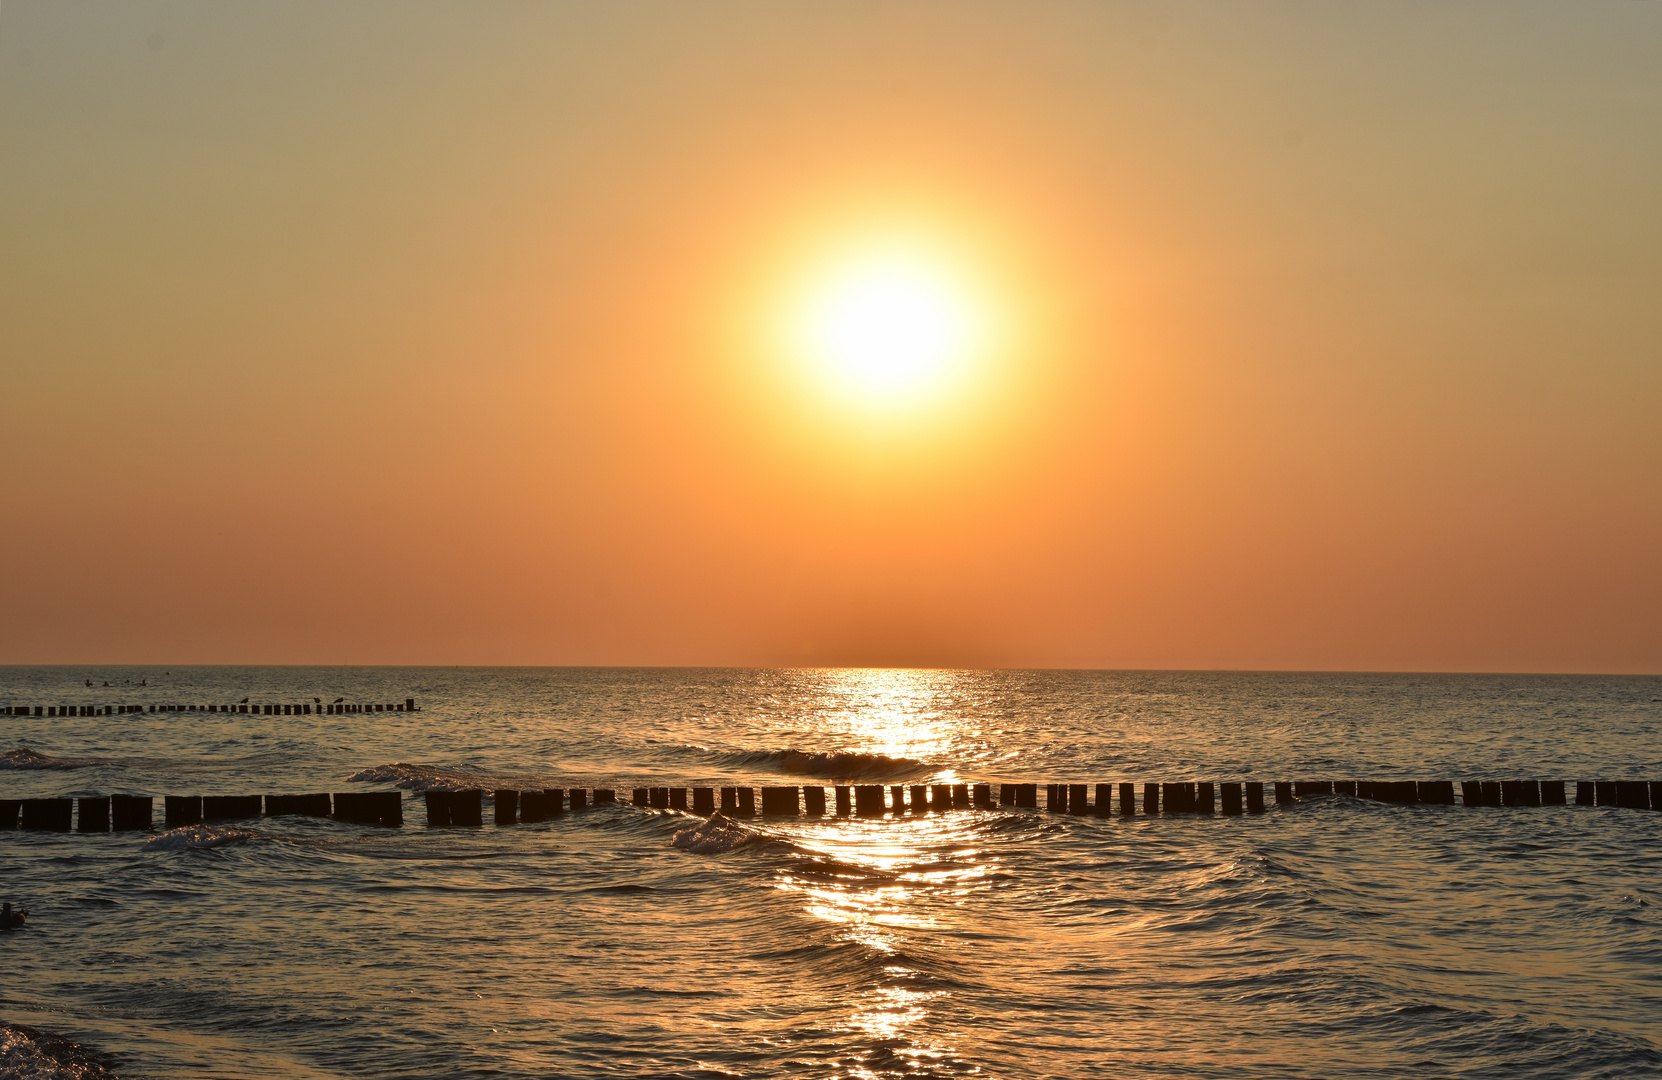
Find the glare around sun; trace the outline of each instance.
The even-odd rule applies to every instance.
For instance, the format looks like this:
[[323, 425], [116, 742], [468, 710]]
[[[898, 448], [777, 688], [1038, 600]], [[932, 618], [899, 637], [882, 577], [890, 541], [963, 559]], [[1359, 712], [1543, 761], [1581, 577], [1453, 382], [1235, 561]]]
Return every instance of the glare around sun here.
[[968, 291], [945, 266], [908, 252], [868, 252], [840, 260], [810, 282], [792, 323], [793, 352], [806, 364], [824, 389], [871, 407], [888, 407], [939, 395], [965, 376], [982, 343], [984, 327]]

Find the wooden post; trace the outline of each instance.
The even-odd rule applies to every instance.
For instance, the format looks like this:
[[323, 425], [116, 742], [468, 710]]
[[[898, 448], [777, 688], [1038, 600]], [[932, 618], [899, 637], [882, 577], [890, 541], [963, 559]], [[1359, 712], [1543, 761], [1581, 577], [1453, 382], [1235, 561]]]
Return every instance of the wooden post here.
[[835, 814], [839, 817], [848, 817], [851, 813], [850, 787], [845, 786], [834, 786]]
[[909, 791], [910, 810], [915, 815], [927, 813], [927, 785], [911, 785]]
[[1160, 808], [1160, 798], [1161, 788], [1160, 784], [1153, 782], [1145, 782], [1143, 790], [1143, 808], [1145, 815], [1154, 815], [1158, 813]]
[[1540, 781], [1538, 785], [1541, 798], [1541, 806], [1566, 805], [1566, 796], [1565, 785], [1562, 780], [1557, 781]]
[[493, 792], [494, 814], [494, 821], [497, 826], [503, 826], [516, 824], [518, 820], [519, 794], [517, 790], [498, 789]]
[[110, 832], [110, 799], [106, 797], [82, 797], [77, 802], [77, 831], [84, 833], [103, 832]]
[[974, 808], [984, 810], [989, 810], [993, 808], [991, 788], [989, 784], [975, 784], [972, 790], [972, 800]]
[[1017, 801], [1017, 806], [1023, 808], [1032, 808], [1036, 809], [1038, 804], [1037, 784], [1018, 784]]
[[897, 816], [905, 812], [905, 788], [901, 785], [891, 785], [891, 805], [892, 813]]
[[738, 802], [736, 814], [741, 817], [754, 817], [756, 812], [754, 794], [754, 789], [748, 785], [737, 788]]
[[1226, 815], [1240, 815], [1243, 811], [1242, 790], [1242, 784], [1237, 782], [1224, 782], [1220, 786], [1222, 813]]
[[1067, 785], [1047, 784], [1046, 789], [1046, 803], [1045, 807], [1047, 811], [1057, 813], [1066, 813], [1067, 805]]
[[[338, 793], [333, 794], [334, 816], [337, 820], [394, 827], [402, 827], [402, 793], [397, 791]], [[477, 817], [479, 811], [477, 800], [473, 805], [474, 820], [470, 824], [479, 824]], [[476, 797], [483, 792], [475, 792]]]
[[1275, 800], [1278, 805], [1294, 803], [1293, 785], [1289, 782], [1274, 782]]
[[1333, 793], [1333, 786], [1331, 782], [1313, 781], [1296, 782], [1294, 786], [1296, 797], [1301, 800], [1319, 795], [1329, 795]]
[[1089, 814], [1088, 797], [1088, 785], [1082, 784], [1076, 784], [1067, 786], [1067, 812], [1073, 816], [1082, 816]]
[[1135, 811], [1135, 784], [1130, 782], [1120, 782], [1119, 787], [1119, 809], [1122, 816], [1134, 815]]
[[1461, 781], [1461, 794], [1462, 802], [1465, 807], [1477, 807], [1485, 805], [1480, 781]]
[[826, 809], [825, 787], [819, 785], [810, 785], [803, 788], [805, 815], [814, 817], [824, 817]]
[[[452, 793], [452, 824], [459, 826], [482, 826], [482, 789], [467, 789]], [[335, 794], [336, 816], [341, 816], [340, 795]]]
[[1094, 812], [1096, 817], [1108, 817], [1111, 812], [1111, 795], [1112, 785], [1107, 783], [1098, 783], [1095, 787], [1095, 799]]
[[[153, 805], [153, 796], [111, 795], [111, 817], [112, 831], [149, 831], [152, 823]], [[2, 813], [0, 815], [0, 827], [5, 827]]]
[[883, 790], [881, 785], [857, 785], [854, 789], [855, 807], [857, 815], [865, 817], [880, 817], [884, 814]]
[[546, 792], [531, 790], [519, 792], [519, 819], [523, 824], [539, 823], [545, 820], [547, 816], [546, 806], [547, 802]]
[[263, 801], [261, 796], [207, 796], [202, 799], [202, 821], [220, 820], [232, 820], [260, 816], [263, 810]]
[[728, 817], [736, 816], [738, 812], [737, 787], [722, 787], [721, 792], [721, 812]]
[[327, 817], [332, 815], [332, 800], [328, 793], [304, 795], [265, 795], [264, 800], [264, 811], [266, 816], [292, 815], [297, 816], [314, 816]]
[[166, 828], [171, 829], [200, 823], [202, 819], [202, 801], [200, 797], [166, 796], [164, 800], [164, 819]]
[[1491, 807], [1497, 807], [1501, 806], [1499, 781], [1482, 781], [1482, 796], [1484, 800], [1484, 805]]
[[71, 831], [74, 802], [73, 798], [38, 798], [21, 800], [21, 829], [66, 832]]
[[686, 811], [688, 807], [686, 787], [675, 786], [668, 789], [668, 809], [673, 810]]
[[951, 784], [938, 784], [933, 786], [931, 794], [930, 807], [933, 811], [939, 813], [949, 811], [952, 807]]
[[585, 809], [587, 804], [587, 796], [586, 789], [581, 788], [568, 789], [570, 809], [574, 812]]
[[1599, 806], [1612, 806], [1617, 805], [1617, 790], [1615, 782], [1607, 781], [1595, 781], [1594, 785], [1595, 791], [1595, 804]]
[[547, 818], [558, 818], [565, 815], [565, 791], [561, 788], [552, 788], [543, 790], [544, 800], [544, 810]]
[[0, 830], [15, 830], [18, 826], [21, 804], [21, 800], [9, 799], [0, 799]]
[[1651, 804], [1651, 809], [1655, 810], [1662, 811], [1662, 781], [1651, 781], [1649, 785]]
[[1642, 781], [1618, 781], [1617, 786], [1617, 805], [1628, 809], [1650, 809], [1649, 783]]
[[650, 805], [650, 793], [648, 788], [640, 787], [632, 788], [632, 796], [631, 801], [633, 806], [640, 808], [648, 808]]
[[453, 805], [452, 792], [439, 790], [430, 788], [423, 793], [426, 811], [426, 822], [429, 827], [448, 826], [453, 823]]
[[1355, 797], [1357, 793], [1356, 782], [1352, 781], [1335, 781], [1333, 785], [1335, 794]]
[[1160, 801], [1166, 813], [1188, 812], [1185, 787], [1182, 783], [1161, 783]]
[[1502, 798], [1504, 806], [1537, 807], [1541, 805], [1540, 784], [1533, 780], [1502, 781]]
[[1017, 806], [1017, 785], [1005, 783], [1000, 783], [1000, 790], [999, 801], [1001, 806]]
[[1264, 791], [1264, 782], [1246, 782], [1245, 789], [1248, 813], [1259, 814], [1265, 812]]
[[1442, 805], [1455, 805], [1454, 784], [1450, 781], [1423, 781], [1417, 783], [1416, 788], [1417, 800], [1422, 803]]
[[1195, 809], [1197, 813], [1206, 814], [1213, 814], [1215, 805], [1214, 782], [1203, 782], [1196, 783]]
[[616, 803], [616, 794], [615, 789], [605, 789], [598, 788], [592, 789], [593, 801], [595, 806], [614, 804]]
[[967, 809], [971, 807], [969, 788], [968, 784], [954, 784], [952, 788], [952, 802], [954, 809]]
[[669, 789], [665, 787], [651, 787], [649, 791], [650, 807], [666, 811], [669, 807]]
[[715, 812], [715, 793], [714, 789], [706, 787], [693, 788], [693, 813], [705, 816], [712, 816]]
[[794, 786], [788, 787], [766, 787], [762, 787], [762, 811], [764, 815], [795, 816], [799, 814], [799, 788]]

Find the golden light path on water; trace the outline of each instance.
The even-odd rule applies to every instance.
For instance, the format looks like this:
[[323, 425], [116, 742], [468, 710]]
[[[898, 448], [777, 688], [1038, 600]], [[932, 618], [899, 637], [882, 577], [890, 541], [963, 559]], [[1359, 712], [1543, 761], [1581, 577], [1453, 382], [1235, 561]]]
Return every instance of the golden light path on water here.
[[[946, 995], [946, 990], [915, 987], [917, 971], [906, 962], [915, 935], [926, 935], [939, 943], [961, 926], [964, 906], [997, 869], [997, 857], [976, 841], [961, 815], [916, 814], [909, 809], [895, 821], [892, 796], [886, 802], [888, 821], [841, 819], [802, 832], [796, 843], [814, 856], [825, 876], [782, 874], [780, 888], [798, 894], [806, 914], [839, 927], [841, 940], [894, 960], [883, 967], [883, 979], [858, 1002], [846, 1019], [847, 1028], [895, 1044], [896, 1053], [918, 1061], [953, 1057], [954, 1048], [935, 1034], [920, 1037], [913, 1032], [930, 1017], [930, 1003]], [[896, 759], [942, 762], [971, 735], [968, 721], [939, 707], [942, 673], [901, 670], [848, 670], [822, 673], [844, 705], [824, 722], [861, 752]], [[930, 771], [930, 782], [957, 783], [957, 770], [942, 766]], [[853, 1075], [876, 1077], [879, 1072], [855, 1068]]]

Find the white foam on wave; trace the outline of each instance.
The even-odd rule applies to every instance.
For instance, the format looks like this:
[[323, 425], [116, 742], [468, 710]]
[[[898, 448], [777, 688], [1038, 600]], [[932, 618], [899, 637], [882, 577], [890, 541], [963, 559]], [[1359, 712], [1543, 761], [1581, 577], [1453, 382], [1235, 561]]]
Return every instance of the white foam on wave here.
[[21, 1025], [0, 1024], [0, 1076], [22, 1080], [107, 1080], [113, 1076], [102, 1065], [91, 1059], [81, 1046], [57, 1036]]
[[145, 840], [146, 850], [181, 850], [214, 847], [255, 838], [258, 834], [245, 830], [233, 828], [220, 828], [199, 824], [176, 828]]
[[692, 827], [677, 831], [671, 841], [672, 846], [696, 854], [720, 854], [763, 839], [760, 835], [718, 812], [710, 818]]
[[115, 762], [94, 759], [60, 758], [45, 755], [26, 747], [19, 747], [13, 750], [0, 752], [0, 770], [65, 770], [97, 766], [112, 766]]

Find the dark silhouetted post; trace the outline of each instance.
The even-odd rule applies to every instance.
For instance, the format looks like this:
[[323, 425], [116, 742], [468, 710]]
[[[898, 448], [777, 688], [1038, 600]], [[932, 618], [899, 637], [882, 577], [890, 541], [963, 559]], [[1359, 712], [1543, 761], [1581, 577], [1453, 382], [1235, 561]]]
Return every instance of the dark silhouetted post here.
[[27, 830], [69, 832], [72, 826], [74, 802], [73, 798], [39, 798], [22, 800], [21, 811], [21, 828]]
[[654, 787], [649, 790], [650, 807], [666, 811], [669, 807], [669, 787]]
[[1154, 782], [1145, 782], [1143, 792], [1143, 808], [1145, 815], [1154, 815], [1159, 813], [1161, 785]]
[[884, 814], [883, 788], [879, 785], [859, 785], [854, 788], [855, 808], [857, 815], [864, 817], [880, 817]]
[[541, 791], [527, 790], [519, 793], [519, 818], [521, 822], [529, 824], [543, 822], [547, 816], [547, 794]]
[[428, 788], [424, 793], [427, 826], [432, 827], [453, 825], [453, 792]]
[[1595, 793], [1595, 804], [1599, 806], [1612, 806], [1617, 805], [1617, 788], [1615, 782], [1607, 781], [1595, 781], [1594, 785]]
[[21, 804], [21, 800], [5, 799], [0, 801], [0, 830], [15, 830], [18, 826]]
[[1357, 794], [1357, 786], [1355, 781], [1336, 781], [1333, 785], [1335, 794], [1355, 797]]
[[[149, 831], [152, 825], [153, 805], [153, 797], [125, 795], [111, 795], [111, 822], [113, 831]], [[0, 814], [0, 827], [4, 826], [3, 814]]]
[[677, 786], [668, 789], [668, 809], [686, 811], [688, 807], [686, 788]]
[[1265, 812], [1264, 791], [1264, 784], [1260, 782], [1246, 782], [1245, 789], [1248, 813], [1259, 814]]
[[721, 812], [728, 816], [734, 816], [738, 813], [737, 787], [722, 787], [721, 792]]
[[106, 797], [83, 797], [78, 800], [76, 821], [77, 831], [84, 833], [105, 832], [110, 831], [110, 799]]
[[592, 789], [594, 805], [598, 806], [616, 803], [616, 794], [615, 789], [598, 789]]
[[1017, 800], [1017, 806], [1023, 808], [1031, 808], [1036, 809], [1038, 805], [1037, 784], [1026, 783], [1018, 785]]
[[747, 785], [737, 788], [738, 800], [736, 815], [740, 817], [754, 817], [756, 812], [754, 789]]
[[851, 813], [850, 789], [846, 786], [833, 786], [836, 817], [848, 817]]
[[1118, 786], [1119, 812], [1123, 816], [1135, 814], [1135, 784], [1130, 782], [1121, 782]]
[[714, 789], [706, 787], [693, 788], [693, 813], [705, 816], [713, 816], [715, 809], [715, 793]]
[[[452, 793], [452, 824], [458, 826], [482, 826], [482, 803], [483, 793], [482, 789], [467, 789]], [[336, 817], [341, 816], [340, 796], [338, 792], [335, 796], [336, 808]]]
[[1237, 782], [1223, 782], [1220, 786], [1222, 813], [1226, 815], [1240, 815], [1243, 811], [1242, 784]]
[[999, 801], [1001, 806], [1017, 806], [1017, 785], [1005, 783], [1000, 783], [1000, 790]]
[[166, 796], [164, 800], [164, 819], [166, 828], [171, 829], [200, 823], [202, 819], [202, 799], [198, 796], [189, 797], [183, 796]]
[[1649, 784], [1643, 781], [1618, 781], [1617, 786], [1617, 805], [1624, 808], [1650, 810]]
[[804, 811], [807, 816], [821, 817], [825, 815], [826, 807], [825, 788], [820, 785], [810, 785], [803, 788], [804, 804]]
[[1564, 781], [1539, 781], [1539, 788], [1542, 806], [1566, 805], [1566, 794]]
[[[402, 794], [397, 791], [335, 793], [333, 797], [334, 817], [338, 820], [395, 827], [402, 827]], [[476, 800], [473, 805], [473, 812], [477, 819], [479, 805]], [[470, 823], [479, 825], [478, 819]], [[475, 792], [476, 797], [483, 792]]]
[[1108, 817], [1111, 812], [1111, 799], [1112, 785], [1108, 783], [1097, 783], [1095, 787], [1095, 801], [1093, 809], [1096, 817]]
[[952, 808], [951, 784], [937, 784], [932, 787], [930, 807], [934, 812], [946, 812]]
[[632, 796], [631, 801], [633, 806], [640, 808], [648, 808], [650, 805], [650, 792], [648, 788], [642, 787], [637, 787], [632, 789]]
[[1416, 788], [1417, 800], [1422, 803], [1442, 805], [1455, 805], [1455, 795], [1453, 781], [1423, 781], [1417, 783]]
[[1197, 782], [1196, 789], [1195, 809], [1197, 813], [1209, 814], [1214, 812], [1215, 804], [1214, 786], [1213, 782]]
[[897, 816], [905, 812], [905, 788], [901, 785], [892, 785], [890, 789], [891, 795], [891, 810]]
[[516, 824], [518, 820], [519, 792], [516, 790], [498, 789], [493, 792], [494, 814], [494, 821], [496, 826], [503, 826]]
[[972, 806], [968, 784], [954, 784], [952, 788], [952, 804], [955, 809], [968, 809]]
[[911, 785], [909, 791], [909, 808], [914, 815], [927, 813], [927, 785]]
[[1067, 811], [1070, 815], [1079, 816], [1087, 815], [1089, 811], [1088, 801], [1088, 785], [1084, 784], [1068, 785], [1067, 792]]
[[1484, 805], [1491, 807], [1497, 807], [1501, 806], [1500, 797], [1500, 786], [1498, 781], [1482, 781], [1482, 796], [1484, 800]]
[[1331, 782], [1313, 781], [1295, 782], [1295, 795], [1300, 800], [1321, 795], [1329, 795], [1333, 793], [1333, 786]]
[[993, 809], [993, 802], [990, 784], [975, 784], [972, 790], [972, 801], [975, 809], [988, 810]]
[[785, 816], [796, 816], [799, 812], [799, 787], [762, 787], [762, 811], [764, 815]]
[[1274, 782], [1275, 800], [1277, 805], [1294, 803], [1293, 787], [1292, 782]]

